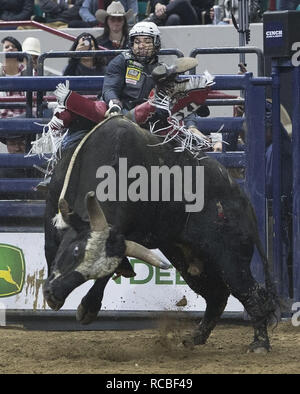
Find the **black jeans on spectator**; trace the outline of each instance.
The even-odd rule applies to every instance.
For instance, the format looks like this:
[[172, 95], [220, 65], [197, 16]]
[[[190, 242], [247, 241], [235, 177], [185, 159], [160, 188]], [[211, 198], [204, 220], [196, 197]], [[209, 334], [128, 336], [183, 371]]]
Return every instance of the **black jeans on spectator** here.
[[165, 23], [166, 26], [171, 25], [194, 25], [199, 24], [198, 16], [195, 10], [191, 4], [189, 0], [175, 0], [171, 2], [166, 6], [166, 11], [167, 19]]

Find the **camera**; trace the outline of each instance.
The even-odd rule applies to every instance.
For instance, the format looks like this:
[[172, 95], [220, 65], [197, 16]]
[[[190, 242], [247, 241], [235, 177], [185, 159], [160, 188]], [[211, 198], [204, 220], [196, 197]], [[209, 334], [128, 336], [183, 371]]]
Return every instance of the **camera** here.
[[92, 48], [92, 41], [91, 37], [84, 37], [84, 45], [88, 47], [88, 51], [89, 50]]

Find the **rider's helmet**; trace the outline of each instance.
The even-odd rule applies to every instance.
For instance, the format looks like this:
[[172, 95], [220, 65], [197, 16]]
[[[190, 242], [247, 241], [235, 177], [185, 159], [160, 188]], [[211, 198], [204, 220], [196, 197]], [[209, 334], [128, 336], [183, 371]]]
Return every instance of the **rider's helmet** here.
[[[161, 47], [160, 32], [156, 24], [152, 22], [147, 22], [143, 21], [138, 23], [133, 26], [129, 33], [129, 47], [130, 51], [135, 59], [141, 63], [149, 63], [157, 56], [159, 51]], [[138, 52], [133, 52], [134, 39], [139, 36], [147, 36], [153, 38], [153, 48], [146, 52], [142, 50]]]

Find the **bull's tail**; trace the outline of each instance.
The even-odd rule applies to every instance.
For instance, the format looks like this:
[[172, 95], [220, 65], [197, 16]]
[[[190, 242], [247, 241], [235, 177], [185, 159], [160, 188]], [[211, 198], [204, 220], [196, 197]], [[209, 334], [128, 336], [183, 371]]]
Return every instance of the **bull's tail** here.
[[263, 264], [265, 280], [266, 289], [273, 294], [277, 296], [277, 293], [275, 285], [271, 276], [269, 266], [269, 262], [263, 247], [260, 237], [257, 234], [257, 238], [255, 241], [256, 247], [262, 260]]

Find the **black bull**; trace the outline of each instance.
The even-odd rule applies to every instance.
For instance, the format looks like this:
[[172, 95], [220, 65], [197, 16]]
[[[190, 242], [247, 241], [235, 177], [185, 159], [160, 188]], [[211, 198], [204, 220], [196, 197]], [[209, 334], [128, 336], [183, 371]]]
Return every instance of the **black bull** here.
[[[268, 271], [267, 264], [258, 235], [256, 218], [251, 203], [239, 186], [231, 179], [226, 169], [216, 161], [203, 155], [200, 161], [187, 152], [174, 152], [172, 143], [153, 146], [162, 140], [122, 117], [117, 116], [98, 126], [83, 145], [76, 158], [65, 195], [60, 205], [64, 217], [70, 226], [60, 231], [52, 224], [52, 218], [56, 215], [60, 195], [67, 170], [74, 148], [67, 149], [55, 169], [49, 189], [46, 207], [45, 236], [45, 250], [49, 275], [44, 285], [44, 295], [49, 305], [56, 310], [61, 307], [69, 293], [76, 287], [90, 278], [97, 280], [79, 305], [76, 318], [85, 325], [95, 319], [100, 308], [105, 286], [115, 272], [130, 276], [135, 274], [130, 271], [125, 252], [124, 239], [137, 242], [149, 248], [159, 248], [181, 275], [192, 290], [203, 297], [207, 304], [204, 316], [191, 337], [186, 339], [185, 343], [204, 344], [225, 308], [229, 294], [233, 295], [242, 303], [252, 320], [254, 328], [254, 340], [250, 347], [253, 351], [270, 348], [266, 325], [276, 309], [276, 298]], [[88, 273], [78, 268], [86, 252], [87, 243], [93, 232], [91, 213], [87, 208], [87, 193], [96, 190], [101, 180], [96, 177], [97, 170], [103, 166], [110, 166], [116, 170], [118, 185], [119, 158], [126, 158], [128, 168], [138, 165], [143, 166], [150, 174], [151, 166], [179, 166], [182, 170], [187, 166], [204, 166], [204, 206], [200, 212], [186, 212], [186, 201], [109, 201], [100, 203], [110, 228], [104, 244], [97, 246], [106, 257], [118, 256], [117, 268], [110, 272], [91, 274], [92, 268], [87, 268]], [[255, 245], [260, 253], [265, 274], [266, 289], [259, 285], [251, 275], [250, 264]]]

